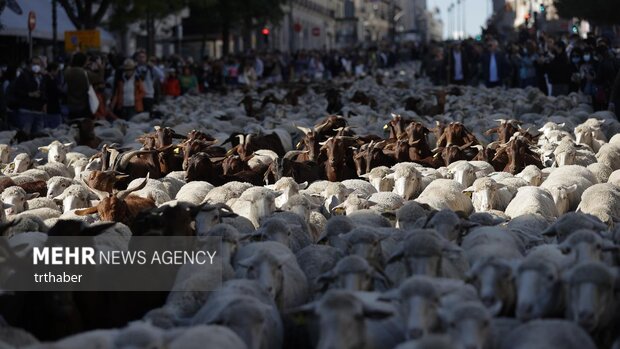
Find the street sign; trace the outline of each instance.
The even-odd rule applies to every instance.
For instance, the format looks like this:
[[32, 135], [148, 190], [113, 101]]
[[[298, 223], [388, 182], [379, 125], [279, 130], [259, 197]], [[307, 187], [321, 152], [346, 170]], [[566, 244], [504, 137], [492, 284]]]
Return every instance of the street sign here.
[[65, 52], [85, 51], [91, 49], [97, 50], [101, 48], [101, 38], [100, 31], [96, 30], [82, 30], [78, 31], [68, 31], [64, 32], [65, 44]]
[[30, 11], [28, 15], [28, 28], [31, 32], [32, 31], [35, 29], [36, 25], [36, 15], [34, 11]]
[[315, 36], [320, 36], [320, 33], [321, 31], [319, 27], [316, 27], [312, 28], [312, 35]]
[[28, 15], [28, 20], [27, 24], [28, 28], [28, 33], [29, 53], [29, 57], [32, 58], [33, 47], [32, 32], [35, 29], [36, 25], [36, 15], [34, 11], [30, 11]]
[[302, 25], [299, 23], [295, 23], [294, 26], [294, 31], [298, 33], [301, 32], [302, 28]]

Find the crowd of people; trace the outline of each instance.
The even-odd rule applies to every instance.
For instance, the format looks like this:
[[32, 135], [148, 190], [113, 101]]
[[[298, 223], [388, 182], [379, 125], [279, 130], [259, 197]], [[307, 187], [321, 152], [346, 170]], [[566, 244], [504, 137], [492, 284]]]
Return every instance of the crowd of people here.
[[576, 35], [565, 37], [537, 36], [521, 35], [519, 40], [501, 46], [492, 36], [481, 40], [470, 39], [457, 42], [432, 43], [424, 46], [384, 46], [362, 50], [299, 51], [291, 55], [279, 51], [255, 52], [218, 58], [205, 57], [197, 62], [191, 57], [171, 56], [164, 60], [140, 50], [129, 57], [117, 54], [89, 54], [78, 52], [72, 55], [67, 66], [50, 61], [39, 55], [20, 67], [4, 67], [0, 70], [2, 85], [0, 89], [0, 127], [21, 130], [29, 135], [37, 134], [47, 127], [55, 127], [64, 121], [84, 117], [112, 120], [119, 118], [128, 119], [137, 113], [148, 112], [162, 99], [239, 87], [251, 88], [265, 84], [293, 81], [329, 80], [335, 77], [372, 75], [379, 69], [394, 67], [399, 62], [405, 60], [421, 61], [420, 76], [426, 76], [437, 85], [450, 84], [495, 87], [537, 87], [549, 95], [560, 95], [578, 91], [590, 96], [596, 110], [620, 108], [620, 63], [608, 39], [591, 36], [583, 39]]
[[[149, 57], [144, 50], [140, 50], [130, 57], [113, 54], [102, 55], [77, 52], [72, 55], [67, 66], [49, 61], [46, 57], [36, 56], [20, 67], [4, 67], [0, 70], [2, 85], [0, 92], [0, 116], [2, 120], [2, 129], [11, 128], [21, 130], [28, 134], [36, 134], [46, 127], [55, 127], [65, 120], [87, 117], [112, 120], [119, 118], [127, 119], [138, 113], [152, 111], [155, 104], [166, 98], [174, 98], [186, 94], [197, 94], [237, 87], [254, 87], [264, 84], [293, 81], [306, 81], [321, 80], [343, 75], [358, 75], [371, 74], [377, 69], [395, 66], [399, 58], [395, 49], [371, 49], [352, 52], [334, 51], [299, 51], [292, 55], [276, 51], [231, 56], [215, 59], [207, 57], [196, 63], [191, 56], [185, 59], [175, 55], [163, 61], [154, 56]], [[99, 103], [92, 103], [94, 95]]]
[[496, 39], [476, 40], [472, 39], [455, 42], [430, 45], [423, 56], [422, 70], [436, 85], [451, 84], [494, 87], [499, 86], [524, 88], [530, 86], [536, 87], [550, 95], [565, 95], [571, 92], [581, 92], [590, 97], [595, 110], [614, 109], [620, 98], [620, 60], [607, 38], [590, 35], [585, 38], [575, 35], [556, 37], [548, 36], [541, 33], [533, 36], [523, 32], [516, 41], [501, 46]]

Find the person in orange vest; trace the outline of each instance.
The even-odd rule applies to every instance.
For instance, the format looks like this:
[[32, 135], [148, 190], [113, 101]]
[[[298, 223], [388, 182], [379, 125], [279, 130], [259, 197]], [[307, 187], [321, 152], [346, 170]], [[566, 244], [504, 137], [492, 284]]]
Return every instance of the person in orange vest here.
[[119, 116], [127, 120], [136, 114], [144, 111], [143, 100], [145, 93], [144, 85], [140, 78], [135, 74], [136, 68], [135, 62], [131, 59], [126, 59], [122, 67], [123, 72], [117, 80], [115, 84], [115, 90], [112, 97], [111, 106], [112, 110]]
[[172, 67], [168, 72], [163, 85], [164, 94], [167, 96], [173, 97], [175, 98], [181, 95], [181, 88], [179, 79], [176, 74], [176, 70]]

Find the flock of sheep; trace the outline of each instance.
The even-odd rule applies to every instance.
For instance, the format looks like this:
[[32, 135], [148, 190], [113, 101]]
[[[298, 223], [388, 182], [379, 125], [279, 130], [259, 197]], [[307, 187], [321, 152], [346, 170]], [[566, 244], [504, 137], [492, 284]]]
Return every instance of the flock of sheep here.
[[[594, 111], [579, 94], [548, 98], [535, 89], [434, 88], [424, 81], [415, 81], [409, 66], [382, 75], [329, 83], [336, 93], [340, 117], [326, 118], [335, 96], [319, 84], [296, 94], [294, 103], [280, 103], [297, 87], [276, 86], [254, 91], [180, 98], [159, 107], [159, 120], [141, 114], [126, 122], [97, 122], [91, 135], [73, 124], [50, 131], [50, 137], [15, 143], [15, 132], [0, 132], [1, 192], [0, 228], [8, 239], [0, 242], [0, 282], [10, 282], [12, 270], [33, 246], [44, 246], [48, 235], [97, 235], [99, 244], [129, 250], [132, 235], [188, 235], [220, 237], [224, 284], [214, 292], [183, 291], [190, 284], [213, 281], [194, 266], [181, 268], [171, 292], [136, 296], [71, 293], [0, 293], [0, 348], [170, 348], [297, 348], [344, 349], [399, 348], [527, 349], [544, 348], [620, 348], [620, 228], [620, 124], [612, 113]], [[449, 125], [463, 126], [472, 138], [455, 146], [465, 160], [450, 154], [442, 165], [443, 150], [434, 149], [426, 161], [395, 161], [391, 165], [351, 168], [350, 161], [330, 175], [354, 174], [346, 179], [328, 181], [336, 154], [327, 154], [316, 181], [301, 181], [317, 163], [299, 160], [308, 166], [290, 177], [282, 173], [282, 162], [311, 152], [302, 148], [305, 137], [335, 120], [347, 125], [327, 132], [350, 131], [349, 136], [331, 135], [319, 141], [324, 145], [337, 139], [358, 141], [357, 135], [377, 135], [376, 139], [343, 146], [353, 152], [371, 149], [378, 141], [388, 154], [387, 125], [397, 119], [434, 129]], [[182, 137], [198, 130], [210, 136], [209, 146], [223, 147], [227, 158], [237, 157], [250, 173], [258, 170], [259, 185], [237, 174], [214, 177], [201, 167], [208, 160], [204, 152], [187, 157], [179, 170], [138, 175], [148, 159], [144, 138], [154, 130]], [[243, 143], [266, 134], [278, 135], [285, 157], [269, 148], [235, 156], [224, 140], [243, 148]], [[239, 102], [267, 97], [271, 99], [248, 117]], [[403, 141], [412, 147], [424, 143], [441, 145], [442, 133], [426, 132], [423, 140]], [[154, 153], [180, 157], [188, 147], [160, 144]], [[496, 164], [501, 154], [485, 160], [472, 160], [487, 150], [496, 153], [509, 152], [503, 164]], [[537, 156], [532, 163], [520, 163], [526, 151]], [[454, 148], [456, 132], [441, 149]], [[93, 139], [100, 139], [98, 150], [85, 145]], [[274, 180], [261, 172], [274, 165]], [[487, 131], [499, 127], [498, 136]], [[239, 131], [239, 142], [230, 140]], [[413, 98], [415, 107], [404, 106]]]

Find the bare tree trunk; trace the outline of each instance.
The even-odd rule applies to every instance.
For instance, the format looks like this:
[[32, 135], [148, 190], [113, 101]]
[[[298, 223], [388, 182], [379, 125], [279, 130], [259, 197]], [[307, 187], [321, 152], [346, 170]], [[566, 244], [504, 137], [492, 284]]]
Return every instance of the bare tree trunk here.
[[247, 52], [251, 49], [252, 49], [252, 42], [251, 38], [252, 32], [252, 19], [249, 15], [244, 18], [243, 33], [242, 31], [243, 39], [243, 50]]
[[224, 56], [229, 54], [230, 52], [230, 23], [226, 20], [225, 19], [222, 25], [222, 38], [223, 44], [222, 49], [222, 53]]

